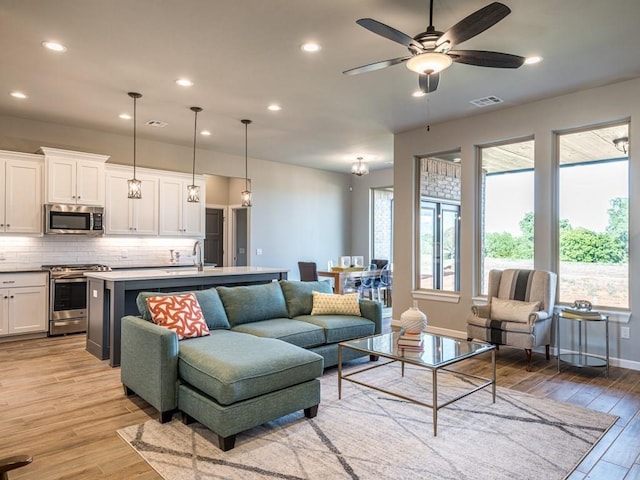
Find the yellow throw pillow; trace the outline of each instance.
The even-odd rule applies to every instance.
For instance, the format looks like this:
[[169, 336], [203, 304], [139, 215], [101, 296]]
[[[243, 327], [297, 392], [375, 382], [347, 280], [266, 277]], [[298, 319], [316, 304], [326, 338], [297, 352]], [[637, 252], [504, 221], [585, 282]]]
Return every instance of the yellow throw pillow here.
[[311, 315], [346, 315], [361, 316], [358, 293], [352, 293], [341, 295], [322, 293], [314, 291], [313, 294], [313, 305]]
[[155, 296], [147, 298], [147, 303], [152, 319], [154, 323], [165, 327], [175, 331], [178, 336], [178, 340], [209, 335], [210, 333], [203, 316], [202, 311], [197, 299], [193, 293], [162, 296]]
[[528, 323], [530, 314], [540, 310], [540, 302], [527, 302], [515, 300], [501, 299], [494, 296], [491, 301], [491, 319], [495, 320]]

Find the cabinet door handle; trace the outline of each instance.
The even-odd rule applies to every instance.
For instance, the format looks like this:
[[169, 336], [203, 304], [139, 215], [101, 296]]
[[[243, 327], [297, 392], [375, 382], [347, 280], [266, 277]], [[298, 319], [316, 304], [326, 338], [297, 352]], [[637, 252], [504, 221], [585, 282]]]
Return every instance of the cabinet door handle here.
[[77, 199], [81, 199], [81, 195], [80, 197], [78, 194]]
[[10, 298], [13, 299], [14, 297], [14, 295], [11, 295]]

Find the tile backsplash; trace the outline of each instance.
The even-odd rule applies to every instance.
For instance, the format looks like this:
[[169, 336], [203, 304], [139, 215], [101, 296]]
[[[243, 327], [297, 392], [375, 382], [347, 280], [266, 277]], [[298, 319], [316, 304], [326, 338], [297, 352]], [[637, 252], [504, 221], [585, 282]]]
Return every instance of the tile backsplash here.
[[95, 237], [67, 235], [63, 236], [23, 237], [8, 236], [0, 236], [0, 269], [27, 266], [37, 266], [45, 264], [75, 264], [98, 263], [116, 267], [134, 267], [148, 265], [161, 265], [170, 263], [170, 250], [180, 252], [180, 264], [193, 264], [192, 252], [195, 239], [178, 237]]

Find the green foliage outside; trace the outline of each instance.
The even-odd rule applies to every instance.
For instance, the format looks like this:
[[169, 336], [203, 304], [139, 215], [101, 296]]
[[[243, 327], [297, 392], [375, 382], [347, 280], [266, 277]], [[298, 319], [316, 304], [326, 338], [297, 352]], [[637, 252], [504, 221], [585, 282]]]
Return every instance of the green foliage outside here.
[[[628, 262], [628, 198], [613, 198], [610, 203], [608, 224], [604, 232], [594, 232], [582, 227], [572, 227], [568, 220], [560, 220], [560, 256], [562, 261], [575, 262], [619, 264]], [[534, 237], [534, 213], [529, 211], [519, 223], [521, 236], [514, 236], [509, 232], [493, 233], [486, 233], [485, 237], [484, 252], [485, 257], [494, 258], [533, 259]]]

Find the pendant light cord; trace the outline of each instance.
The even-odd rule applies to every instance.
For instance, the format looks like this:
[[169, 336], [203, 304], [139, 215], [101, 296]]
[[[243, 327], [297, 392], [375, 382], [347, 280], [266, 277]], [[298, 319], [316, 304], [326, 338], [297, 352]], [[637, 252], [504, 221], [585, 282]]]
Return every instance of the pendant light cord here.
[[195, 171], [196, 151], [197, 123], [197, 119], [198, 111], [194, 110], [195, 114], [194, 125], [193, 149], [192, 175], [192, 185], [195, 185]]
[[248, 191], [248, 123], [245, 123], [245, 191]]
[[134, 139], [133, 160], [133, 179], [136, 180], [136, 142], [137, 134], [136, 130], [137, 120], [136, 122], [137, 114], [137, 98], [138, 97], [134, 96]]

